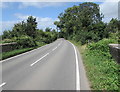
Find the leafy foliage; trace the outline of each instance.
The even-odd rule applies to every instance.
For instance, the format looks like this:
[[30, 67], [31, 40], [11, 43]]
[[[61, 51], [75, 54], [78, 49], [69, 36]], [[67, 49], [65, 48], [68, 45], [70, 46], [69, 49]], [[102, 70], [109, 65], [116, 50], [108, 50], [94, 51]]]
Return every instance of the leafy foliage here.
[[[103, 15], [99, 13], [100, 10], [98, 5], [94, 3], [89, 2], [87, 3], [83, 3], [78, 6], [74, 6], [67, 9], [66, 9], [64, 13], [61, 13], [58, 17], [60, 21], [56, 21], [54, 24], [60, 29], [61, 33], [63, 33], [65, 38], [69, 39], [73, 39], [77, 41], [81, 41], [82, 44], [84, 44], [88, 42], [89, 41], [97, 41], [103, 38], [99, 33], [101, 32], [102, 34], [102, 30], [105, 28], [105, 24], [101, 21], [103, 17]], [[94, 34], [94, 39], [93, 37]]]
[[58, 32], [57, 34], [56, 30], [50, 28], [46, 28], [45, 31], [45, 32], [41, 29], [37, 29], [37, 25], [36, 18], [35, 18], [31, 16], [30, 15], [25, 23], [24, 21], [14, 24], [13, 30], [12, 28], [11, 32], [10, 30], [6, 31], [3, 32], [2, 38], [5, 42], [8, 38], [9, 39], [8, 42], [14, 41], [17, 42], [18, 45], [17, 48], [23, 48], [32, 47], [40, 45], [41, 47], [41, 44], [51, 43], [53, 41], [57, 39]]
[[114, 39], [105, 39], [101, 40], [99, 42], [95, 43], [93, 43], [89, 44], [87, 48], [90, 50], [99, 50], [105, 52], [109, 52], [109, 48], [108, 44], [112, 43], [116, 43], [117, 41]]
[[36, 44], [34, 40], [30, 37], [28, 36], [23, 36], [25, 35], [22, 36], [17, 39], [18, 47], [19, 48], [23, 48], [32, 47], [36, 46]]
[[27, 30], [26, 31], [27, 35], [33, 37], [34, 39], [36, 35], [36, 31], [37, 25], [36, 18], [34, 18], [31, 16], [29, 16], [27, 20]]
[[[87, 2], [85, 3], [83, 3], [77, 6], [74, 6], [67, 9], [62, 13], [58, 16], [59, 20], [60, 21], [55, 21], [54, 23], [60, 31], [60, 37], [63, 37], [67, 39], [74, 40], [78, 42], [80, 41], [82, 45], [83, 44], [84, 44], [92, 42], [98, 42], [98, 41], [103, 39], [105, 38], [109, 38], [112, 34], [112, 33], [118, 37], [118, 29], [120, 32], [120, 28], [118, 28], [120, 25], [120, 21], [119, 21], [116, 19], [112, 19], [109, 24], [102, 22], [103, 14], [100, 13], [100, 9], [99, 5], [95, 4], [96, 3]], [[118, 41], [118, 38], [117, 39]]]
[[87, 73], [89, 78], [92, 85], [91, 86], [92, 89], [99, 90], [116, 90], [116, 92], [118, 91], [120, 84], [119, 86], [119, 81], [118, 77], [119, 73], [118, 69], [119, 65], [113, 60], [111, 55], [110, 54], [108, 44], [112, 43], [116, 43], [118, 41], [111, 39], [104, 39], [96, 43], [92, 43], [87, 46], [87, 49], [84, 55], [85, 59], [85, 62], [84, 62], [87, 69]]
[[35, 48], [21, 48], [23, 49], [19, 49], [7, 52], [0, 53], [1, 56], [2, 54], [2, 60], [16, 55], [19, 54], [23, 53], [27, 51], [29, 51]]

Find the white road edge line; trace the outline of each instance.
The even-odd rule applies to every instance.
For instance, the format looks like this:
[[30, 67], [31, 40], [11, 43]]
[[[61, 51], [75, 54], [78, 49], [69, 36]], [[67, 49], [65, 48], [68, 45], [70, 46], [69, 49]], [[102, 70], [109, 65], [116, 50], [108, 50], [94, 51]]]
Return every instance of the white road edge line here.
[[34, 49], [30, 51], [17, 55], [4, 60], [0, 61], [0, 63], [2, 63], [8, 60], [10, 60], [17, 57], [21, 56], [34, 51], [36, 50], [47, 46], [51, 44], [47, 44], [43, 46], [36, 49]]
[[76, 90], [80, 90], [80, 77], [79, 68], [78, 57], [77, 52], [75, 47], [72, 43], [68, 41], [68, 42], [72, 44], [73, 47], [75, 52], [76, 62]]
[[[10, 60], [17, 57], [24, 55], [31, 52], [44, 47], [48, 46], [53, 43], [55, 42], [55, 41], [49, 44], [47, 44], [38, 48], [31, 50], [21, 54], [8, 58], [4, 60], [1, 60], [0, 63], [2, 63], [8, 60]], [[56, 39], [56, 41], [57, 41], [57, 40]]]
[[4, 86], [6, 83], [5, 82], [1, 84], [0, 87]]
[[31, 66], [32, 66], [41, 60], [48, 55], [50, 54], [48, 53], [46, 54], [42, 57], [30, 65]]

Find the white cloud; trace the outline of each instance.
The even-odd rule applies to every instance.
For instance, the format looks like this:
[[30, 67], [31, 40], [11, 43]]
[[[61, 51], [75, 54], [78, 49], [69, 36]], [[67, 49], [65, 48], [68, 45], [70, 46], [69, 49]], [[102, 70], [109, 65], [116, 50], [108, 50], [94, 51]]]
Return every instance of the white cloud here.
[[100, 5], [100, 11], [103, 13], [104, 17], [103, 21], [105, 22], [109, 22], [112, 18], [118, 18], [118, 1], [120, 0], [114, 0], [114, 3], [113, 0], [106, 0], [105, 2]]
[[13, 14], [16, 15], [14, 16], [21, 20], [23, 20], [27, 19], [30, 15], [25, 15], [18, 13]]
[[[59, 19], [55, 19], [48, 17], [44, 17], [32, 16], [35, 17], [37, 22], [38, 22], [38, 28], [46, 29], [44, 28], [48, 27], [56, 27], [54, 25], [54, 21], [58, 20]], [[14, 14], [18, 19], [22, 21], [23, 20], [27, 20], [25, 19], [29, 18], [27, 17], [32, 15], [24, 15], [19, 13], [15, 13], [17, 14]]]
[[20, 4], [19, 8], [23, 8], [31, 6], [38, 8], [49, 7], [57, 7], [65, 5], [63, 4], [65, 3], [52, 2], [22, 2], [22, 4]]
[[15, 25], [13, 24], [20, 22], [18, 21], [3, 21], [1, 22], [0, 23], [1, 27], [0, 28], [0, 35], [4, 30], [8, 30], [13, 29], [11, 28]]
[[46, 29], [44, 28], [48, 27], [55, 28], [54, 21], [57, 21], [57, 19], [54, 19], [46, 17], [44, 18], [37, 18], [38, 26], [38, 28]]
[[[55, 28], [54, 21], [57, 21], [59, 19], [55, 19], [48, 17], [44, 17], [32, 16], [35, 17], [37, 22], [38, 22], [38, 28], [41, 29], [45, 29], [47, 27]], [[17, 14], [13, 14], [19, 19], [16, 21], [6, 21], [0, 22], [0, 26], [1, 25], [3, 26], [1, 27], [3, 31], [5, 30], [12, 29], [15, 23], [21, 22], [22, 20], [26, 20], [28, 17], [29, 16], [31, 15], [24, 15], [19, 13], [15, 13]], [[1, 31], [0, 34], [2, 33]]]

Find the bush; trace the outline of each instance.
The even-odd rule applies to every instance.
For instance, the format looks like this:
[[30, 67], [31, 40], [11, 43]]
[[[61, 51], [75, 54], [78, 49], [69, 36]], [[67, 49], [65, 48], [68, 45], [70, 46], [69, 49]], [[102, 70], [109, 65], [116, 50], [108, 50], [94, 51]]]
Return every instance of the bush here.
[[40, 41], [36, 41], [37, 46], [41, 46], [45, 45], [45, 43]]
[[11, 39], [10, 39], [4, 39], [3, 42], [6, 43], [10, 43], [15, 41]]
[[96, 43], [92, 43], [88, 45], [86, 51], [84, 55], [85, 59], [85, 63], [84, 61], [87, 71], [88, 77], [91, 83], [91, 88], [97, 90], [118, 90], [120, 85], [119, 86], [119, 82], [118, 77], [119, 73], [118, 69], [119, 65], [113, 60], [111, 55], [109, 51], [109, 47], [108, 44], [112, 43], [116, 43], [117, 41], [113, 39], [104, 39]]
[[117, 41], [113, 39], [105, 39], [101, 40], [99, 42], [95, 43], [94, 42], [90, 44], [89, 44], [87, 48], [90, 50], [97, 50], [107, 52], [109, 52], [109, 46], [108, 45], [112, 43], [117, 43]]
[[33, 40], [34, 39], [28, 36], [22, 36], [17, 39], [18, 48], [25, 48], [32, 47], [36, 46], [36, 42]]

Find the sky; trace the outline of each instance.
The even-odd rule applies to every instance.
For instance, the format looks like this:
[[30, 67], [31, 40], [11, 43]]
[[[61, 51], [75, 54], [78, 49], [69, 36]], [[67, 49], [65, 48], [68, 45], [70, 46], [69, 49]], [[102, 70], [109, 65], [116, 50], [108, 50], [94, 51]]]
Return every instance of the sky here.
[[[56, 2], [51, 1], [49, 2], [39, 2], [38, 0], [34, 0], [37, 2], [33, 2], [33, 0], [30, 0], [28, 3], [26, 0], [18, 0], [18, 2], [17, 2], [13, 0], [4, 0], [4, 2], [0, 3], [0, 8], [2, 11], [0, 17], [0, 25], [2, 29], [1, 28], [0, 34], [5, 30], [12, 29], [15, 23], [21, 22], [22, 20], [26, 20], [28, 16], [32, 15], [32, 16], [36, 17], [38, 24], [38, 28], [41, 29], [45, 29], [47, 27], [56, 28], [54, 24], [54, 21], [58, 21], [58, 18], [57, 18], [60, 13], [65, 12], [63, 11], [69, 7], [72, 7], [74, 5], [78, 5], [84, 1], [86, 0], [80, 0], [76, 2], [65, 2], [65, 0], [64, 1]], [[99, 4], [100, 8], [100, 12], [103, 13], [104, 17], [103, 21], [105, 22], [109, 22], [112, 18], [118, 18], [118, 2], [119, 0], [87, 0], [85, 1], [91, 1], [95, 3]]]

